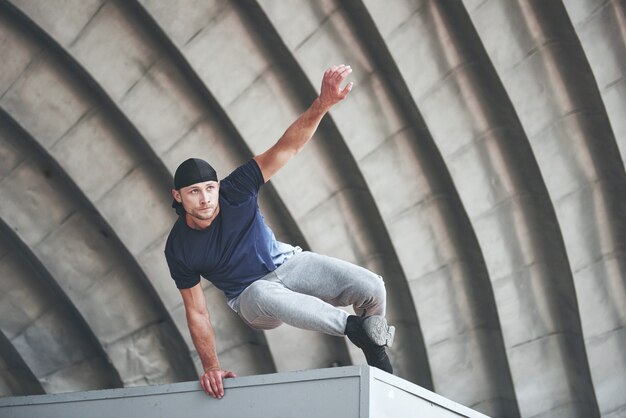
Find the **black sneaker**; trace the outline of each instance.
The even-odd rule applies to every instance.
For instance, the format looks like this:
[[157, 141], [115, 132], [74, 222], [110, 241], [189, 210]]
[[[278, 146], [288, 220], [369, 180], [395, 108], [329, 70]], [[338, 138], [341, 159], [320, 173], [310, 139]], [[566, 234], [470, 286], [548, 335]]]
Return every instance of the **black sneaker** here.
[[384, 347], [385, 346], [370, 346], [362, 349], [365, 355], [368, 365], [378, 368], [393, 375], [393, 369], [391, 363]]
[[352, 315], [348, 317], [345, 333], [352, 343], [363, 350], [367, 361], [368, 365], [378, 368], [392, 374], [393, 370], [384, 347], [392, 345], [395, 334], [395, 327], [388, 325], [384, 317], [376, 315], [367, 317], [359, 317]]
[[375, 345], [391, 347], [392, 346], [395, 334], [395, 327], [388, 325], [385, 318], [374, 314], [373, 316], [365, 317], [363, 321], [363, 328]]
[[345, 333], [348, 337], [357, 347], [362, 348], [370, 345], [391, 347], [395, 334], [395, 327], [388, 325], [384, 317], [376, 315], [365, 317], [361, 317], [350, 315], [347, 320]]

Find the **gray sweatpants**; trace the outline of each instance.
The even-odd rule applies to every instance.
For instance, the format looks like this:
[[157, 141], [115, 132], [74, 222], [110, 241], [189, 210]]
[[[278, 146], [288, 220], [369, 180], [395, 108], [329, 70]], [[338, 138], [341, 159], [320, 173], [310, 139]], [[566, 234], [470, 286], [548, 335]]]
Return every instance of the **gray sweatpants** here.
[[348, 313], [336, 307], [352, 305], [356, 315], [385, 315], [386, 292], [382, 278], [366, 269], [345, 261], [310, 252], [300, 252], [291, 257], [274, 271], [250, 285], [236, 298], [228, 303], [250, 327], [263, 330], [275, 328], [284, 323], [300, 328], [338, 336], [344, 335]]

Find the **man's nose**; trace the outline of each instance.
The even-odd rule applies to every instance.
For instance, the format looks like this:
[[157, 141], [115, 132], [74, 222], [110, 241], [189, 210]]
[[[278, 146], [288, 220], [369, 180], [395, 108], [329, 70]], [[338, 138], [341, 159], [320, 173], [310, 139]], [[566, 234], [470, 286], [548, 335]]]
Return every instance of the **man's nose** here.
[[210, 201], [210, 195], [207, 191], [203, 191], [201, 192], [202, 200], [205, 203], [209, 203]]

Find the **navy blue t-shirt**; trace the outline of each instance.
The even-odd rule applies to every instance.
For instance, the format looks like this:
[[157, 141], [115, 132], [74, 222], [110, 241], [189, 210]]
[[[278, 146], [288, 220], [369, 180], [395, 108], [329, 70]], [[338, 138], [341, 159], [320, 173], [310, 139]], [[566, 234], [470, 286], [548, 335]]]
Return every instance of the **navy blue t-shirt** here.
[[277, 241], [272, 231], [265, 223], [258, 205], [258, 191], [264, 183], [262, 174], [255, 160], [251, 160], [238, 168], [220, 182], [219, 201], [220, 211], [209, 227], [203, 230], [192, 229], [185, 223], [185, 216], [180, 216], [170, 231], [165, 248], [165, 254], [171, 275], [179, 289], [191, 288], [200, 282], [200, 275], [210, 281], [230, 299], [236, 297], [250, 284], [276, 269], [294, 251], [294, 247]]

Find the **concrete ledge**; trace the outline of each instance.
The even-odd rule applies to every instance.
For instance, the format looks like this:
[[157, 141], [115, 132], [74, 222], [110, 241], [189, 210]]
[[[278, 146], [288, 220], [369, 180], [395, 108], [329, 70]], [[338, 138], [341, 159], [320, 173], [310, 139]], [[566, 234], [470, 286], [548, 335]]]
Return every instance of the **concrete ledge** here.
[[34, 396], [4, 398], [0, 399], [0, 417], [29, 417], [40, 416], [65, 418], [72, 417], [174, 417], [178, 416], [193, 417], [219, 416], [228, 417], [394, 417], [426, 417], [430, 418], [449, 417], [486, 417], [479, 413], [395, 376], [367, 366], [344, 367], [242, 377], [225, 380], [226, 396], [219, 401], [204, 394], [197, 382], [190, 382], [153, 386]]

